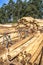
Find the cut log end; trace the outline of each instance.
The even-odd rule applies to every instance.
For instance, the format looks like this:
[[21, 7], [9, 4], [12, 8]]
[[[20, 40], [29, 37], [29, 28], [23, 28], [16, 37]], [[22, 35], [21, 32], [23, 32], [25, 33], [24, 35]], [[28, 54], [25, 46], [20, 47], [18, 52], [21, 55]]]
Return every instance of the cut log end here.
[[11, 60], [11, 56], [9, 55], [7, 56], [9, 61]]

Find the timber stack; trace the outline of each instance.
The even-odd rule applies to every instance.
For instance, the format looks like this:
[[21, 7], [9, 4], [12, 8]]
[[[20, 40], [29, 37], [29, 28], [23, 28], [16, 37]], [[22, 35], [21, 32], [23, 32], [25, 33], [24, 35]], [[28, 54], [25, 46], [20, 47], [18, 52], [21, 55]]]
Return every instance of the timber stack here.
[[17, 23], [8, 25], [9, 24], [2, 25], [1, 23], [0, 26], [0, 65], [43, 65], [43, 19], [35, 19], [31, 17], [24, 17], [20, 19], [19, 19]]

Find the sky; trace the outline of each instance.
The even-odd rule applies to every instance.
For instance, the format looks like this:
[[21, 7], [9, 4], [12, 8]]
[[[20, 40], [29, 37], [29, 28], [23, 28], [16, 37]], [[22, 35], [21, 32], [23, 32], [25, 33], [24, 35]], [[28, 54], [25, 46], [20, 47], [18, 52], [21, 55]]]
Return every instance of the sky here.
[[[0, 0], [0, 8], [5, 2], [7, 4], [9, 0]], [[16, 0], [12, 0], [15, 1], [16, 3]]]
[[[9, 0], [0, 0], [0, 8], [5, 2], [7, 4]], [[12, 0], [15, 2], [16, 2], [16, 0]], [[23, 1], [25, 0], [21, 0]], [[29, 0], [27, 0], [27, 1], [28, 1]]]

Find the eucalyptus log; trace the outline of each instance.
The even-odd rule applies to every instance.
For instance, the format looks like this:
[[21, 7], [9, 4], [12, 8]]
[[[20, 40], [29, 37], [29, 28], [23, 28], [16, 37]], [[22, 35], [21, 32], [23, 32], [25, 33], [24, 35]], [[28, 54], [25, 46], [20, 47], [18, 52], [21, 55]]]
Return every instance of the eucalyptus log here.
[[10, 48], [9, 46], [9, 51], [11, 51], [18, 47], [22, 45], [26, 42], [31, 38], [34, 36], [32, 35], [30, 35], [30, 36], [26, 38], [21, 41], [20, 41], [16, 44], [11, 46]]
[[[35, 42], [35, 39], [36, 41], [39, 35], [34, 36], [31, 40], [27, 41], [28, 42], [23, 45], [26, 47], [26, 48], [22, 50], [24, 51], [22, 52], [25, 59], [29, 60], [31, 56], [32, 55], [26, 52], [26, 51], [27, 46], [29, 48], [30, 45]], [[19, 59], [20, 60], [22, 56], [19, 55], [18, 57]], [[25, 57], [26, 55], [26, 59]], [[21, 47], [21, 49], [22, 49], [22, 48]]]
[[[38, 44], [39, 46], [41, 42], [43, 39], [43, 35], [42, 37], [43, 34], [41, 34], [34, 43], [33, 43], [28, 47], [27, 47], [26, 51], [31, 54], [31, 51], [33, 54], [38, 47]], [[35, 49], [35, 50], [34, 51], [34, 49]]]
[[[37, 42], [33, 42], [36, 44], [34, 46], [33, 44], [32, 50], [29, 51], [30, 54], [32, 55], [33, 55], [40, 45], [43, 39], [43, 37], [39, 37], [41, 38], [37, 39]], [[32, 53], [33, 54], [31, 54], [31, 53]]]
[[29, 44], [30, 45], [36, 40], [39, 35], [36, 35], [36, 37], [34, 37], [31, 39], [25, 42], [26, 43], [16, 49], [10, 52], [9, 51], [9, 55], [11, 56], [11, 59], [16, 56], [21, 52], [24, 51], [28, 46], [29, 48]]
[[41, 53], [40, 53], [36, 60], [33, 64], [36, 65], [34, 64], [39, 64], [40, 59], [41, 55]]
[[33, 63], [37, 58], [41, 52], [41, 50], [43, 45], [43, 41], [42, 40], [41, 44], [33, 56], [30, 60], [29, 62]]
[[[32, 35], [23, 40], [21, 42], [18, 42], [18, 43], [11, 46], [9, 49], [9, 50], [5, 48], [2, 47], [0, 50], [1, 53], [0, 53], [0, 59], [2, 57], [4, 60], [7, 59], [7, 55], [9, 55], [9, 53], [12, 53], [12, 50], [14, 50], [15, 51], [15, 48], [17, 48], [16, 52], [18, 50], [19, 51], [18, 47], [21, 46], [22, 44], [25, 44], [25, 42], [27, 42], [32, 37], [34, 36]], [[3, 48], [3, 49], [2, 48]], [[1, 49], [2, 49], [2, 50]], [[5, 50], [4, 50], [5, 49]], [[10, 52], [11, 51], [11, 52]]]

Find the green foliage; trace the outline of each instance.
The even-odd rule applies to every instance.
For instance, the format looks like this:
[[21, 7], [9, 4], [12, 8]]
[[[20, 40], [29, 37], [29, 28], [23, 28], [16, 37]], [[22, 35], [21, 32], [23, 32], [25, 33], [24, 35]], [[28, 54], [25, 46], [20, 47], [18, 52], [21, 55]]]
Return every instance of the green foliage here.
[[27, 0], [29, 1], [25, 0], [24, 1], [22, 0], [17, 0], [16, 3], [12, 0], [9, 0], [9, 3], [7, 4], [3, 4], [3, 5], [0, 9], [0, 23], [12, 23], [13, 22], [14, 23], [19, 19], [22, 17], [27, 16], [31, 16], [35, 18], [42, 18], [43, 14], [42, 16], [42, 9], [43, 5], [42, 4], [42, 0]]

